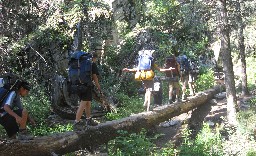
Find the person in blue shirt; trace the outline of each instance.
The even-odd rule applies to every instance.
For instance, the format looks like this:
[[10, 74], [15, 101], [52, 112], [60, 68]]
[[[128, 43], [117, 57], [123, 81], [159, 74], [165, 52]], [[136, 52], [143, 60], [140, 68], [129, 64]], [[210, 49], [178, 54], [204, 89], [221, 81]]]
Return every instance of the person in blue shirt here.
[[30, 117], [27, 110], [23, 108], [23, 106], [21, 102], [21, 97], [24, 97], [28, 95], [30, 88], [30, 87], [29, 83], [25, 81], [22, 81], [17, 84], [17, 90], [15, 90], [11, 91], [5, 99], [0, 109], [0, 123], [4, 128], [6, 131], [9, 138], [15, 139], [17, 136], [17, 134], [23, 135], [27, 133], [26, 126], [28, 120], [33, 125], [35, 125], [35, 121]]

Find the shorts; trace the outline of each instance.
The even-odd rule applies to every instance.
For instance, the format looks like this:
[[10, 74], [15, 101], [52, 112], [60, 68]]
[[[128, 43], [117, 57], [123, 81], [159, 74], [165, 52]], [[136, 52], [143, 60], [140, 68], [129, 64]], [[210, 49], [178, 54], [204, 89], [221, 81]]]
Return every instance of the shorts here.
[[[180, 81], [168, 81], [169, 85], [169, 88], [179, 88], [180, 87], [179, 82]], [[178, 76], [174, 78], [180, 79], [178, 77]]]
[[144, 87], [147, 89], [149, 89], [151, 92], [153, 90], [154, 84], [153, 80], [143, 80], [142, 82]]
[[182, 84], [185, 83], [187, 83], [189, 79], [189, 75], [187, 74], [188, 75], [183, 75], [181, 79], [180, 79]]
[[189, 74], [189, 77], [188, 82], [191, 83], [195, 81], [196, 75], [194, 74]]
[[[4, 128], [6, 131], [8, 136], [11, 137], [12, 137], [12, 136], [17, 134], [18, 131], [19, 133], [19, 127], [17, 123], [15, 118], [9, 114], [8, 113], [6, 114], [2, 117], [0, 119], [0, 123]], [[18, 116], [22, 117], [22, 109], [17, 109], [19, 110], [13, 110]]]
[[81, 85], [78, 90], [77, 93], [78, 97], [79, 95], [80, 101], [92, 101], [92, 90], [93, 86], [89, 86]]

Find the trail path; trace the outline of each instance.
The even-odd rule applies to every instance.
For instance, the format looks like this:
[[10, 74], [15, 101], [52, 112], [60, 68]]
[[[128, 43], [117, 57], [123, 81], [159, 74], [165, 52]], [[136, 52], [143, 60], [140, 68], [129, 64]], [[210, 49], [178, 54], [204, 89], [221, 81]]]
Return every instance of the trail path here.
[[[170, 143], [174, 143], [175, 145], [179, 145], [181, 142], [181, 133], [184, 128], [188, 127], [192, 132], [192, 137], [195, 137], [201, 129], [203, 125], [203, 122], [207, 122], [210, 126], [215, 126], [216, 124], [220, 124], [224, 122], [223, 118], [221, 117], [226, 117], [227, 113], [227, 102], [225, 96], [224, 98], [218, 99], [214, 99], [210, 101], [206, 104], [200, 106], [193, 110], [188, 112], [189, 113], [184, 113], [171, 119], [170, 121], [176, 125], [168, 126], [163, 127], [164, 123], [162, 123], [158, 125], [156, 125], [154, 132], [163, 135], [155, 141], [156, 146], [160, 148], [165, 147], [166, 144]], [[252, 95], [247, 97], [242, 98], [238, 98], [238, 105], [242, 108], [244, 107], [243, 103], [256, 95]]]

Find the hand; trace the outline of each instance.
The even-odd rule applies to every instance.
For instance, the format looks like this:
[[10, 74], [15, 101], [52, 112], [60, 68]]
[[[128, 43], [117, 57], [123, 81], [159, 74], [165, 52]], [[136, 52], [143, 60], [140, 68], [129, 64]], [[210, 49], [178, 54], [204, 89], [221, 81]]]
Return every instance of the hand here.
[[124, 68], [123, 71], [125, 72], [129, 71], [128, 68]]
[[36, 124], [34, 120], [35, 119], [30, 119], [30, 122], [32, 126], [36, 126]]

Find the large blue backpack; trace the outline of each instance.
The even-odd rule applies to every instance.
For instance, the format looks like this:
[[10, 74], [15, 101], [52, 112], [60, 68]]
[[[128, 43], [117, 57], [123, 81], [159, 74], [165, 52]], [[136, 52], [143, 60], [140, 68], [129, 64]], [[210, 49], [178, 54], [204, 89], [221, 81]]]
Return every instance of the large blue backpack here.
[[68, 74], [69, 80], [72, 85], [78, 85], [83, 84], [92, 86], [92, 77], [91, 79], [92, 71], [92, 54], [81, 51], [75, 51], [71, 56], [69, 61]]
[[139, 52], [138, 65], [137, 69], [140, 70], [151, 70], [152, 68], [153, 61], [154, 57], [153, 59], [152, 54], [154, 51], [155, 50], [140, 50]]
[[181, 55], [177, 57], [177, 61], [180, 65], [180, 74], [183, 75], [188, 75], [188, 74], [190, 70], [190, 64], [188, 59], [186, 55]]

